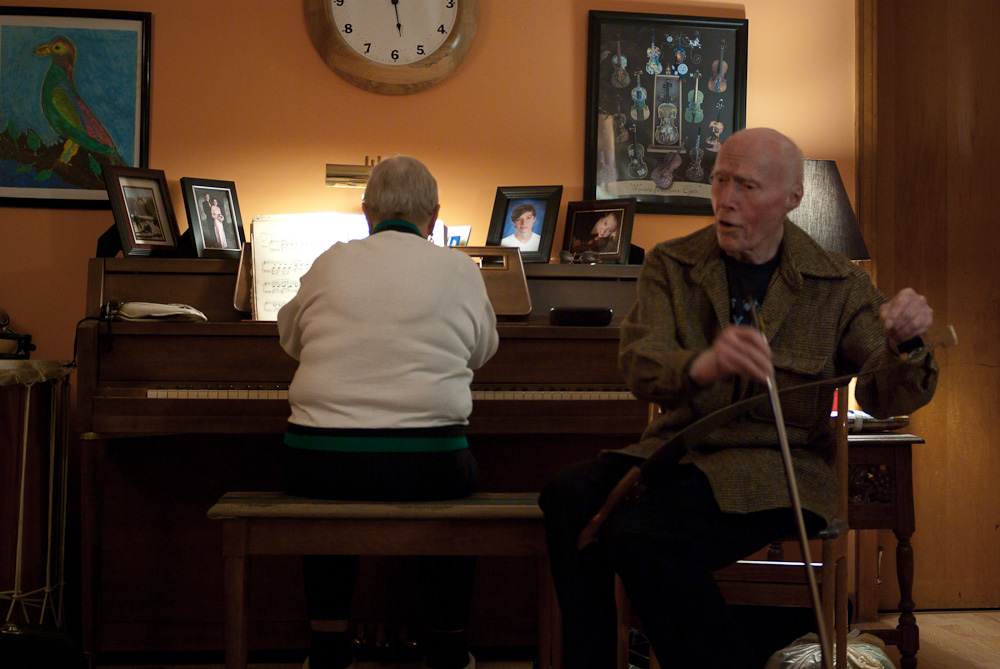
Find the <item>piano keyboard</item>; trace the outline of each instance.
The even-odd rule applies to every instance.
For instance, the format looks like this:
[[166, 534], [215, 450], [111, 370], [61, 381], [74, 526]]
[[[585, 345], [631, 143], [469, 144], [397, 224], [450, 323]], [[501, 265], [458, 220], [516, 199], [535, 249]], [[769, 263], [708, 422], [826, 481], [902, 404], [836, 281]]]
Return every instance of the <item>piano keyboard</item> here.
[[503, 401], [507, 400], [520, 401], [577, 401], [581, 400], [598, 401], [621, 400], [632, 400], [637, 399], [627, 390], [512, 390], [472, 390], [472, 397], [473, 401]]
[[[473, 401], [618, 401], [637, 399], [629, 391], [620, 389], [498, 389], [473, 389], [472, 394]], [[288, 400], [288, 390], [279, 388], [148, 388], [146, 392], [146, 399], [236, 400]]]
[[193, 388], [151, 388], [146, 390], [146, 398], [151, 399], [181, 399], [216, 400], [288, 400], [288, 389], [235, 388], [225, 389]]

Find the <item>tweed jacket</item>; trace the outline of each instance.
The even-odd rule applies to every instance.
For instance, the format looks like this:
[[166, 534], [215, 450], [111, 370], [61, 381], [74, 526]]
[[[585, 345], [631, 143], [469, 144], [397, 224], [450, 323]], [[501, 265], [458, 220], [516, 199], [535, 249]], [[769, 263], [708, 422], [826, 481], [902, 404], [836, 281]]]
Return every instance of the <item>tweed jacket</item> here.
[[[695, 355], [709, 347], [730, 319], [729, 294], [724, 260], [712, 225], [686, 237], [661, 243], [647, 255], [638, 280], [638, 300], [623, 322], [618, 362], [632, 393], [642, 400], [658, 403], [663, 413], [647, 427], [639, 442], [622, 450], [630, 455], [646, 458], [682, 427], [736, 400], [767, 391], [763, 385], [736, 379], [695, 388], [686, 370]], [[759, 312], [772, 353], [778, 388], [873, 369], [898, 358], [889, 345], [876, 310], [888, 299], [873, 287], [867, 275], [842, 255], [826, 251], [786, 218], [779, 260]], [[707, 475], [720, 508], [725, 512], [743, 513], [789, 506], [788, 495], [773, 414], [767, 401], [728, 424], [718, 428], [680, 461], [693, 463]], [[833, 388], [813, 389], [782, 395], [782, 408], [803, 506], [830, 521], [837, 507], [837, 484], [833, 468], [830, 423]], [[864, 410], [878, 417], [907, 414], [930, 401], [936, 386], [938, 368], [930, 349], [917, 349], [904, 365], [859, 378], [854, 395]]]

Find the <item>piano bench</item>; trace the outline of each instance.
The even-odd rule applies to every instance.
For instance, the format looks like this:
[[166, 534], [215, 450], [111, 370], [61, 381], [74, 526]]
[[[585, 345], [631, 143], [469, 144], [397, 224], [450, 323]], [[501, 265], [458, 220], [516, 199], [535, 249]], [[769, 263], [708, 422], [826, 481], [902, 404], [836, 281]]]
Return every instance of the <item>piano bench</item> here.
[[303, 555], [307, 554], [532, 556], [538, 560], [538, 667], [561, 667], [558, 611], [548, 561], [542, 512], [537, 505], [537, 493], [480, 493], [458, 500], [422, 502], [366, 502], [308, 499], [271, 492], [231, 492], [224, 495], [208, 512], [208, 518], [222, 521], [224, 568], [226, 669], [246, 669], [249, 619], [249, 557], [253, 555]]

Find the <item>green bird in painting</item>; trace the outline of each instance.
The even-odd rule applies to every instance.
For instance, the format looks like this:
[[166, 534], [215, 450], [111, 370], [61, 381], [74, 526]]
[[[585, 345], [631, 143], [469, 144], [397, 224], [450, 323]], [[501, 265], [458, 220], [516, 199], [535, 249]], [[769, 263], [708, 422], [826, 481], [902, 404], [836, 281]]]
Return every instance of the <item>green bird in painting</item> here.
[[51, 63], [43, 81], [41, 91], [41, 103], [43, 114], [52, 128], [65, 142], [59, 161], [67, 164], [82, 146], [98, 156], [106, 156], [110, 164], [125, 165], [112, 138], [104, 126], [83, 100], [77, 90], [73, 76], [77, 52], [75, 46], [66, 36], [57, 35], [49, 42], [36, 47], [35, 54], [51, 57]]

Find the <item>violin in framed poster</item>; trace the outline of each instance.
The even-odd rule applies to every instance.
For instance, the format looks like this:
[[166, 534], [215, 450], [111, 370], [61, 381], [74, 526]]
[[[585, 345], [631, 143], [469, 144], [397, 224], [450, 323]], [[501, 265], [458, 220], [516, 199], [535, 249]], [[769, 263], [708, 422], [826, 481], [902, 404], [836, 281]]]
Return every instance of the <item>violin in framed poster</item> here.
[[719, 148], [729, 135], [745, 126], [748, 20], [614, 12], [590, 11], [589, 20], [584, 185], [584, 197], [595, 200], [635, 198], [638, 213], [711, 214], [710, 177]]

